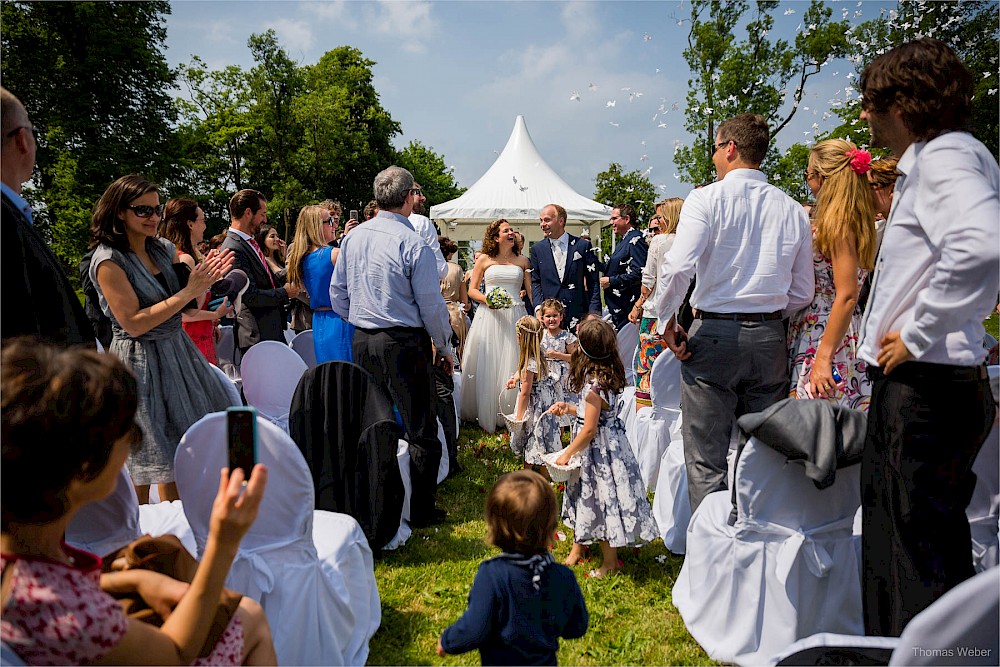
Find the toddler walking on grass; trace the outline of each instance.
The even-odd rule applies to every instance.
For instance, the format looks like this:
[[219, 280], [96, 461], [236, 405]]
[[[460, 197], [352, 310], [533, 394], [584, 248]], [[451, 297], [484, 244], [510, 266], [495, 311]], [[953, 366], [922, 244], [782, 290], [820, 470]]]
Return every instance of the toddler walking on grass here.
[[571, 569], [554, 562], [548, 548], [557, 523], [557, 501], [551, 486], [539, 475], [528, 469], [502, 475], [486, 500], [487, 541], [501, 549], [504, 553], [481, 564], [472, 585], [467, 609], [461, 618], [443, 632], [437, 646], [437, 655], [459, 654], [478, 649], [483, 665], [557, 665], [558, 637], [572, 639], [581, 637], [587, 630], [589, 617], [581, 590]]

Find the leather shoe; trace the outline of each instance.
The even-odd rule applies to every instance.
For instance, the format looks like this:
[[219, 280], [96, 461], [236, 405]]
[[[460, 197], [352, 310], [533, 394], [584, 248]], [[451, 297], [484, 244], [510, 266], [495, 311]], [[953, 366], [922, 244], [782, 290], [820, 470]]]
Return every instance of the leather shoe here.
[[426, 527], [444, 522], [447, 517], [447, 513], [443, 510], [438, 508], [433, 508], [428, 514], [418, 518], [411, 518], [411, 526], [415, 528], [421, 528]]

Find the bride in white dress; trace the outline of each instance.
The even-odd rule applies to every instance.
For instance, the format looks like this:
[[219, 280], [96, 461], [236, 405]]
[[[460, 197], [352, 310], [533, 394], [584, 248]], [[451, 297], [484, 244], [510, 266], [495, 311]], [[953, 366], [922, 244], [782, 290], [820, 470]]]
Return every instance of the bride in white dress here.
[[[475, 264], [470, 281], [469, 297], [480, 304], [467, 337], [462, 362], [463, 378], [461, 400], [461, 418], [467, 421], [477, 421], [486, 432], [493, 433], [502, 422], [501, 407], [505, 413], [513, 412], [513, 395], [509, 405], [501, 406], [498, 402], [498, 395], [517, 368], [518, 348], [516, 333], [516, 321], [527, 314], [520, 295], [523, 289], [530, 296], [531, 292], [529, 259], [515, 253], [515, 232], [506, 220], [500, 219], [489, 224], [484, 237], [482, 254]], [[487, 294], [499, 287], [506, 291], [512, 303], [511, 307], [493, 308], [487, 301]], [[478, 289], [485, 277], [485, 292]]]

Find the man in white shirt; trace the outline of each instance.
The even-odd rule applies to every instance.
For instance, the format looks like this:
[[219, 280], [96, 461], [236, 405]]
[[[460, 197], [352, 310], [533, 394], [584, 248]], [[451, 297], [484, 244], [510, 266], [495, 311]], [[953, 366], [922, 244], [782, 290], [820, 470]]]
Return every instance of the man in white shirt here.
[[[763, 116], [742, 113], [721, 124], [715, 137], [713, 159], [720, 180], [691, 192], [684, 202], [674, 242], [659, 273], [655, 297], [659, 330], [666, 344], [683, 363], [682, 370], [683, 437], [691, 507], [693, 512], [707, 494], [727, 488], [727, 455], [734, 421], [743, 414], [760, 411], [788, 395], [788, 356], [783, 318], [811, 303], [815, 292], [809, 221], [801, 206], [768, 182], [759, 168], [769, 144], [769, 130]], [[695, 272], [698, 278], [690, 302], [697, 312], [689, 336], [675, 321]]]
[[995, 404], [988, 385], [982, 323], [995, 306], [1000, 285], [1000, 168], [985, 146], [965, 131], [971, 116], [972, 77], [953, 51], [941, 41], [923, 38], [896, 48], [875, 59], [861, 74], [862, 120], [868, 121], [873, 145], [890, 147], [899, 157], [893, 201], [876, 267], [858, 354], [867, 364], [873, 390], [862, 469], [864, 600], [866, 635], [898, 636], [912, 617], [973, 573], [970, 531], [965, 512], [977, 479], [970, 469], [994, 421]]
[[439, 278], [443, 279], [447, 276], [448, 268], [447, 263], [440, 249], [439, 234], [432, 221], [423, 214], [425, 210], [424, 205], [425, 199], [420, 184], [415, 182], [413, 186], [415, 203], [413, 207], [413, 211], [408, 218], [414, 230], [427, 242], [435, 256], [436, 266], [439, 274]]

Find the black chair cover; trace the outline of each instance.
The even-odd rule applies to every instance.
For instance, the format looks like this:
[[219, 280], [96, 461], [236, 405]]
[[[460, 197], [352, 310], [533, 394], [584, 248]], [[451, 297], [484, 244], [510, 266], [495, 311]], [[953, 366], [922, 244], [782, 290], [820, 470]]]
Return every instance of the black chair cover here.
[[402, 436], [394, 417], [392, 402], [385, 390], [361, 367], [347, 362], [333, 361], [308, 369], [299, 382], [292, 400], [289, 421], [290, 434], [302, 452], [313, 476], [316, 508], [348, 514], [357, 520], [376, 554], [393, 538], [398, 530], [404, 497], [404, 491], [397, 458], [398, 439]]

